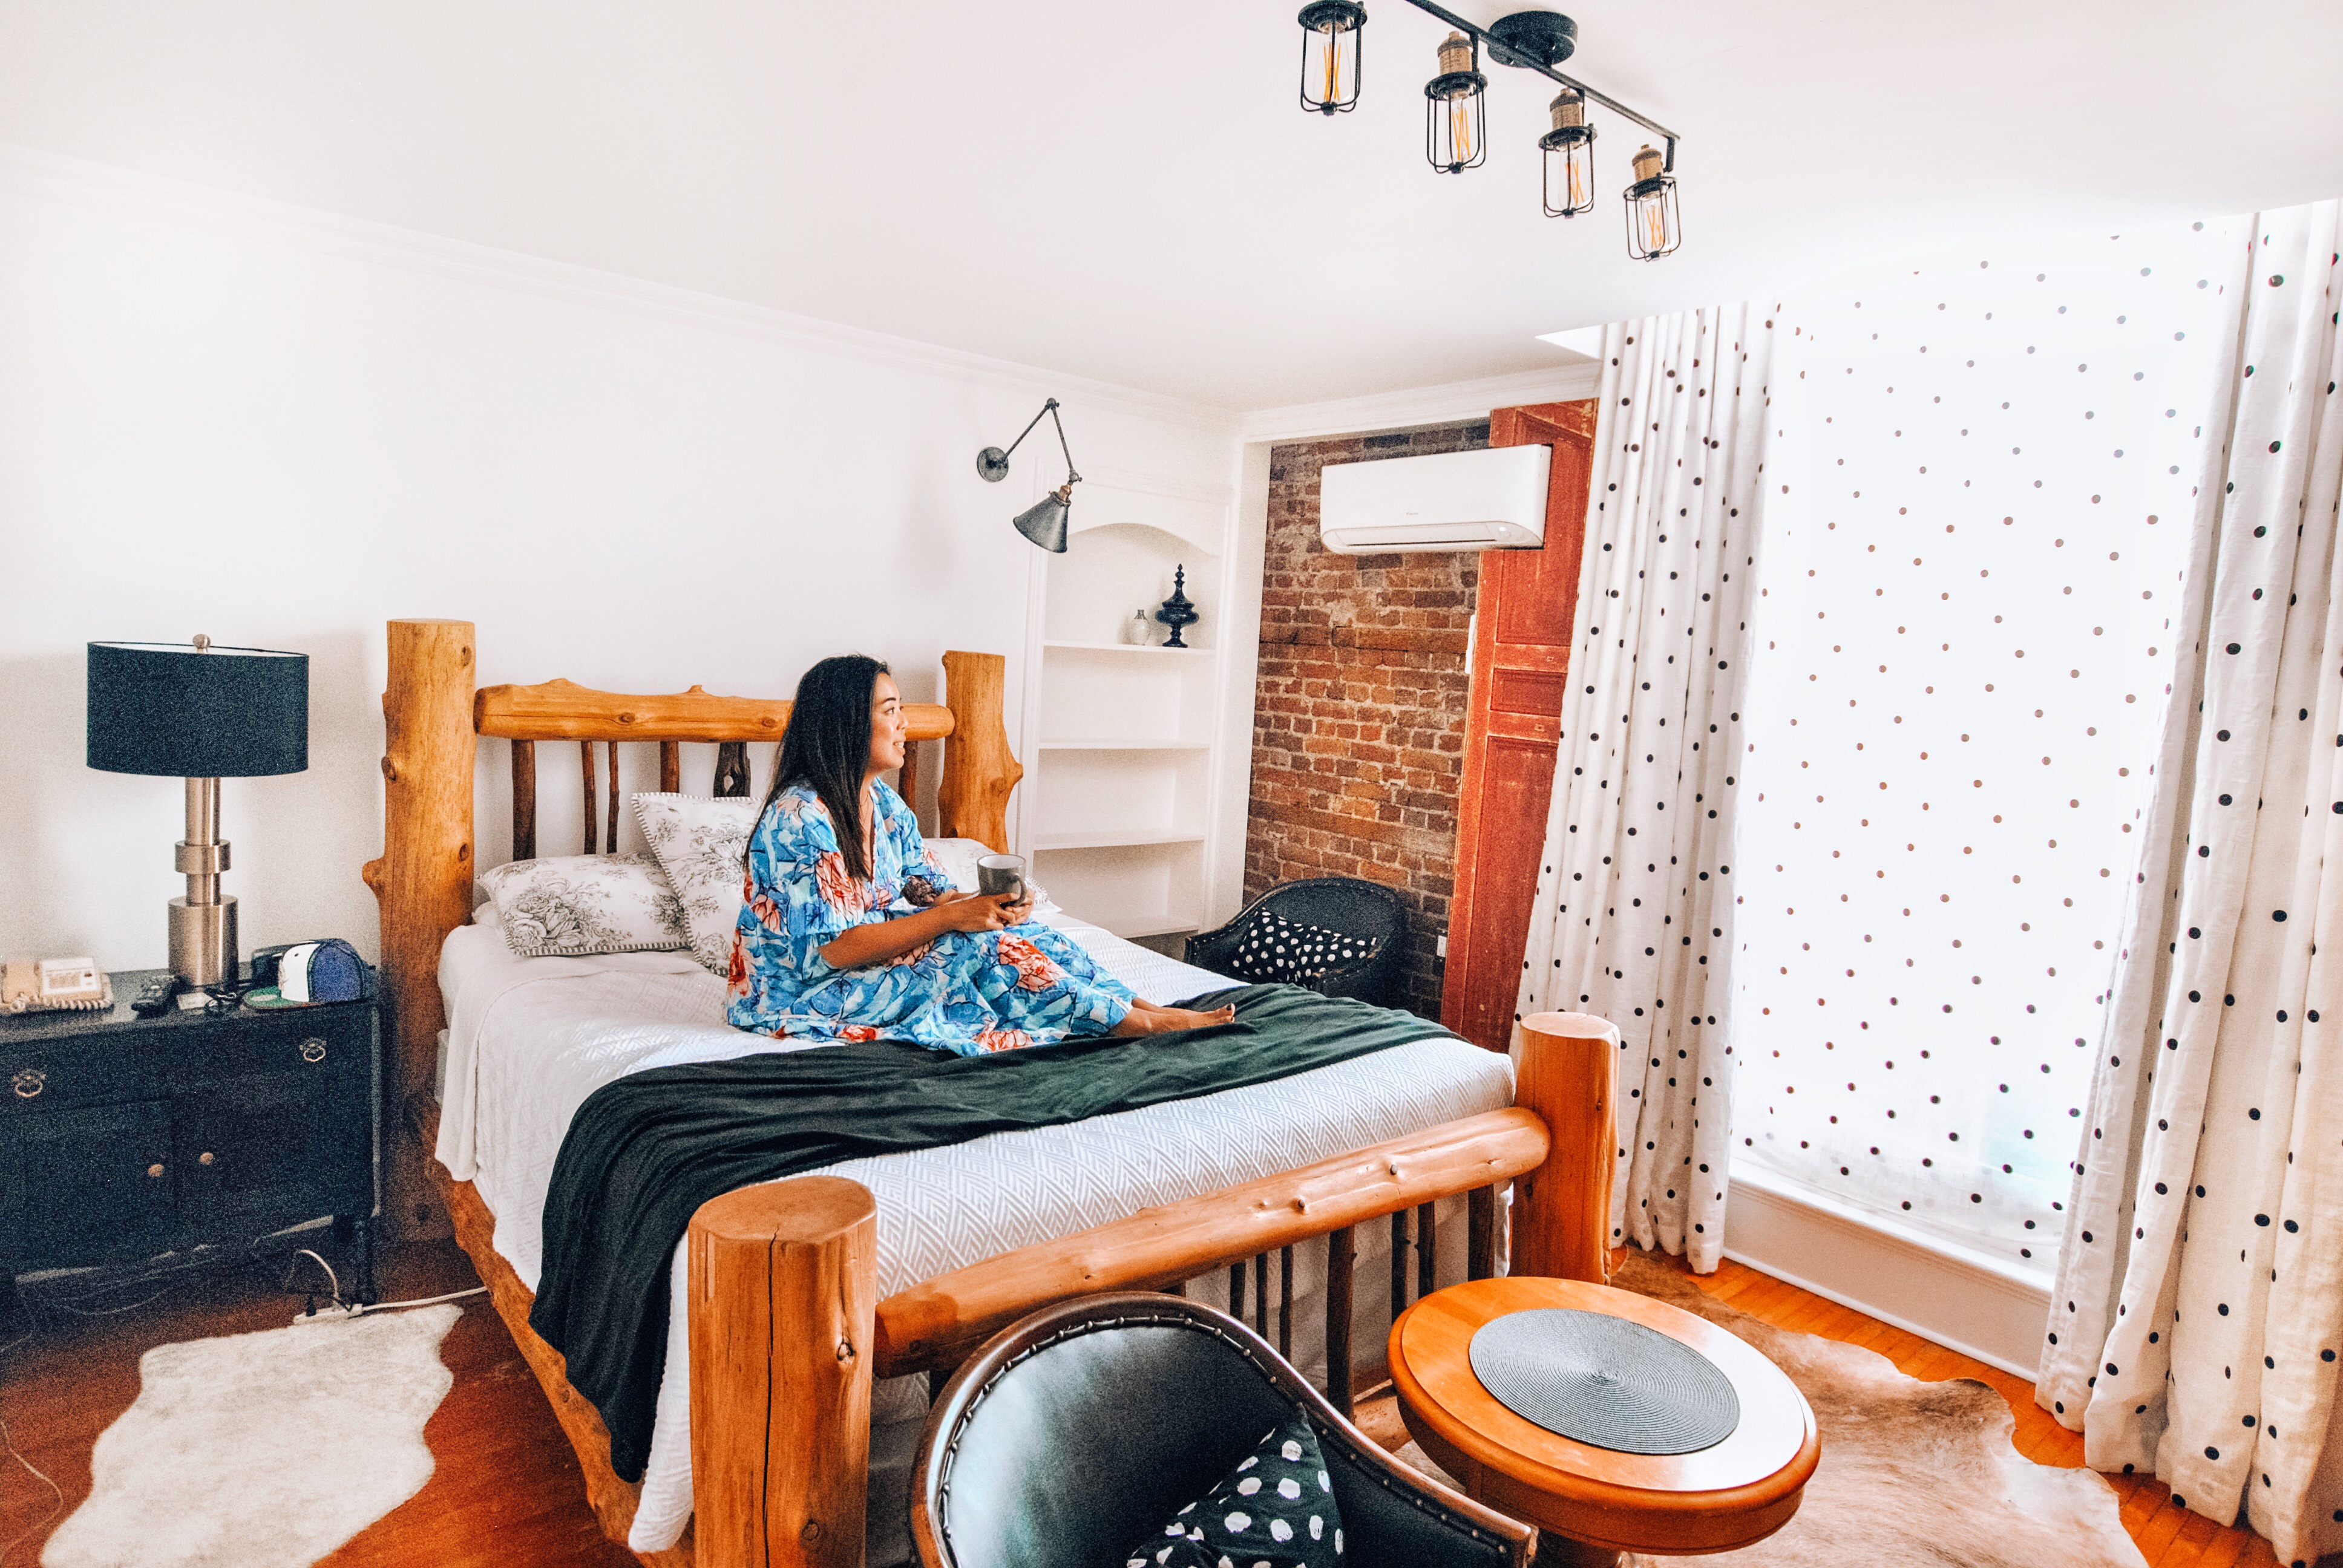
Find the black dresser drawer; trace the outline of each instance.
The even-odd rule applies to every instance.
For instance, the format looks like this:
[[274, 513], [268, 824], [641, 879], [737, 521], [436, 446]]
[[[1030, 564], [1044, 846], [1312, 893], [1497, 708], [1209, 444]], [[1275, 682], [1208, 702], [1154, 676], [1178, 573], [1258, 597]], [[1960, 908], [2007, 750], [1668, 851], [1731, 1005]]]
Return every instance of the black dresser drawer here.
[[240, 1014], [232, 1020], [206, 1020], [169, 1031], [173, 1072], [177, 1087], [216, 1083], [263, 1075], [365, 1072], [369, 1061], [373, 1004], [359, 1003], [257, 1015]]
[[123, 1034], [56, 1039], [18, 1044], [0, 1039], [0, 1115], [42, 1112], [146, 1098], [167, 1092], [159, 1086], [165, 1058], [156, 1040]]

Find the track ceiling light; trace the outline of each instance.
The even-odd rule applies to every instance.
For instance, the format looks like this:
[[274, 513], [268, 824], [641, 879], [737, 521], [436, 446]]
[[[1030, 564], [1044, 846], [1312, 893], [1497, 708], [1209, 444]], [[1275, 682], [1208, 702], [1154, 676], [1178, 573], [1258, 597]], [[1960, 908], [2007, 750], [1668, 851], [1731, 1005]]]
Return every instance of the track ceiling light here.
[[[1571, 17], [1550, 11], [1518, 11], [1482, 29], [1430, 0], [1406, 1], [1453, 29], [1437, 46], [1439, 72], [1426, 83], [1426, 160], [1438, 171], [1452, 174], [1480, 166], [1486, 158], [1486, 77], [1480, 69], [1483, 49], [1492, 62], [1544, 75], [1563, 89], [1549, 105], [1553, 128], [1540, 137], [1544, 213], [1567, 218], [1592, 210], [1595, 129], [1586, 119], [1590, 101], [1643, 127], [1660, 140], [1664, 151], [1645, 145], [1634, 161], [1634, 181], [1624, 191], [1630, 255], [1647, 261], [1674, 253], [1682, 239], [1674, 175], [1677, 134], [1554, 68], [1575, 52], [1578, 27]], [[1329, 116], [1355, 107], [1360, 89], [1366, 9], [1358, 0], [1312, 0], [1296, 17], [1304, 33], [1300, 101], [1305, 110]]]

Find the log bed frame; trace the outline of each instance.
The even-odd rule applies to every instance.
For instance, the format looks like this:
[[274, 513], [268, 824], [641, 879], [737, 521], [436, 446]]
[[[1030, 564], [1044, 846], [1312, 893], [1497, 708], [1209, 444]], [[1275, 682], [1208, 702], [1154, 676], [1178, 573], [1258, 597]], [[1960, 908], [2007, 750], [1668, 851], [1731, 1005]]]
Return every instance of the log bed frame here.
[[[702, 1206], [688, 1231], [694, 1522], [678, 1546], [639, 1558], [656, 1568], [857, 1568], [862, 1560], [872, 1380], [921, 1372], [940, 1382], [988, 1337], [1036, 1308], [1078, 1295], [1118, 1290], [1169, 1290], [1225, 1266], [1240, 1316], [1251, 1275], [1255, 1328], [1269, 1332], [1269, 1256], [1279, 1257], [1280, 1349], [1290, 1344], [1293, 1244], [1326, 1235], [1328, 1396], [1350, 1412], [1354, 1226], [1388, 1216], [1392, 1228], [1391, 1311], [1406, 1305], [1410, 1224], [1414, 1221], [1417, 1295], [1433, 1290], [1432, 1203], [1468, 1193], [1468, 1273], [1493, 1272], [1503, 1185], [1512, 1180], [1512, 1271], [1602, 1282], [1606, 1271], [1614, 1052], [1601, 1020], [1584, 1018], [1582, 1034], [1523, 1037], [1514, 1107], [1457, 1120], [1305, 1167], [1141, 1211], [1126, 1219], [993, 1257], [878, 1300], [875, 1201], [867, 1188], [842, 1177], [808, 1176], [730, 1192]], [[474, 760], [479, 737], [510, 741], [515, 858], [536, 853], [536, 744], [570, 740], [580, 746], [585, 851], [618, 842], [619, 741], [658, 744], [662, 789], [679, 789], [682, 743], [718, 743], [717, 794], [747, 793], [746, 743], [778, 740], [791, 704], [780, 699], [601, 693], [566, 682], [477, 689], [474, 626], [462, 620], [404, 619], [388, 622], [384, 853], [362, 873], [378, 899], [389, 1039], [386, 1096], [415, 1136], [384, 1138], [384, 1211], [398, 1234], [434, 1225], [432, 1187], [578, 1454], [590, 1501], [607, 1533], [625, 1543], [639, 1489], [616, 1477], [598, 1412], [568, 1383], [561, 1357], [528, 1328], [532, 1295], [492, 1246], [493, 1217], [475, 1190], [432, 1160], [439, 1111], [431, 1091], [443, 1008], [436, 974], [440, 943], [472, 914]], [[1003, 658], [947, 651], [945, 704], [908, 704], [903, 795], [916, 801], [918, 742], [944, 742], [938, 796], [940, 833], [1005, 848], [1005, 806], [1022, 772], [1002, 729]], [[608, 747], [608, 813], [598, 813], [595, 743]]]

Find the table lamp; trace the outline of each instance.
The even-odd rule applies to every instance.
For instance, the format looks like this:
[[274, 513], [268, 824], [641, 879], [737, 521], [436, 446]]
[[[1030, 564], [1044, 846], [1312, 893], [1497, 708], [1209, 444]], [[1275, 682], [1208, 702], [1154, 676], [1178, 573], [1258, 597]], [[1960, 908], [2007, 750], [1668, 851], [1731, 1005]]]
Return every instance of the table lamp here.
[[87, 645], [86, 761], [92, 769], [119, 773], [183, 777], [186, 789], [186, 839], [176, 845], [176, 869], [186, 876], [186, 894], [170, 900], [167, 914], [169, 968], [186, 985], [199, 989], [235, 984], [238, 975], [236, 900], [220, 893], [220, 875], [230, 867], [229, 846], [219, 839], [219, 781], [222, 778], [269, 776], [307, 770], [308, 666], [307, 655], [261, 649], [217, 648], [199, 634], [190, 645], [96, 641]]

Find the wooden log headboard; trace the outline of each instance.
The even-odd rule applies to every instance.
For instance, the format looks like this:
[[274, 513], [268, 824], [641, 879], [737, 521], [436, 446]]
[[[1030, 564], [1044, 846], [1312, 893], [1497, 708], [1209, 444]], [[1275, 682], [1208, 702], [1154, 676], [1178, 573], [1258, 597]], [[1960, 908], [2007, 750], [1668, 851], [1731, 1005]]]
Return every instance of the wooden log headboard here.
[[[681, 745], [715, 742], [719, 748], [713, 794], [748, 794], [747, 744], [779, 741], [792, 706], [788, 699], [715, 696], [698, 687], [666, 696], [601, 692], [564, 680], [477, 689], [476, 631], [470, 621], [397, 618], [387, 623], [384, 852], [362, 872], [378, 900], [387, 1034], [384, 1103], [388, 1116], [433, 1084], [438, 1031], [447, 1024], [436, 972], [446, 934], [471, 918], [475, 869], [474, 798], [477, 742], [482, 736], [511, 742], [514, 859], [537, 854], [537, 743], [569, 739], [580, 747], [584, 817], [582, 853], [617, 849], [619, 820], [618, 743], [657, 744], [661, 789], [679, 789]], [[939, 832], [1006, 849], [1006, 804], [1022, 775], [1002, 724], [1006, 664], [1001, 655], [949, 650], [943, 656], [945, 702], [904, 705], [909, 740], [900, 790], [916, 804], [919, 742], [943, 741], [937, 810]], [[383, 1137], [383, 1214], [394, 1237], [446, 1231], [423, 1165], [429, 1155], [406, 1138]], [[607, 747], [607, 801], [598, 800], [596, 742]]]

